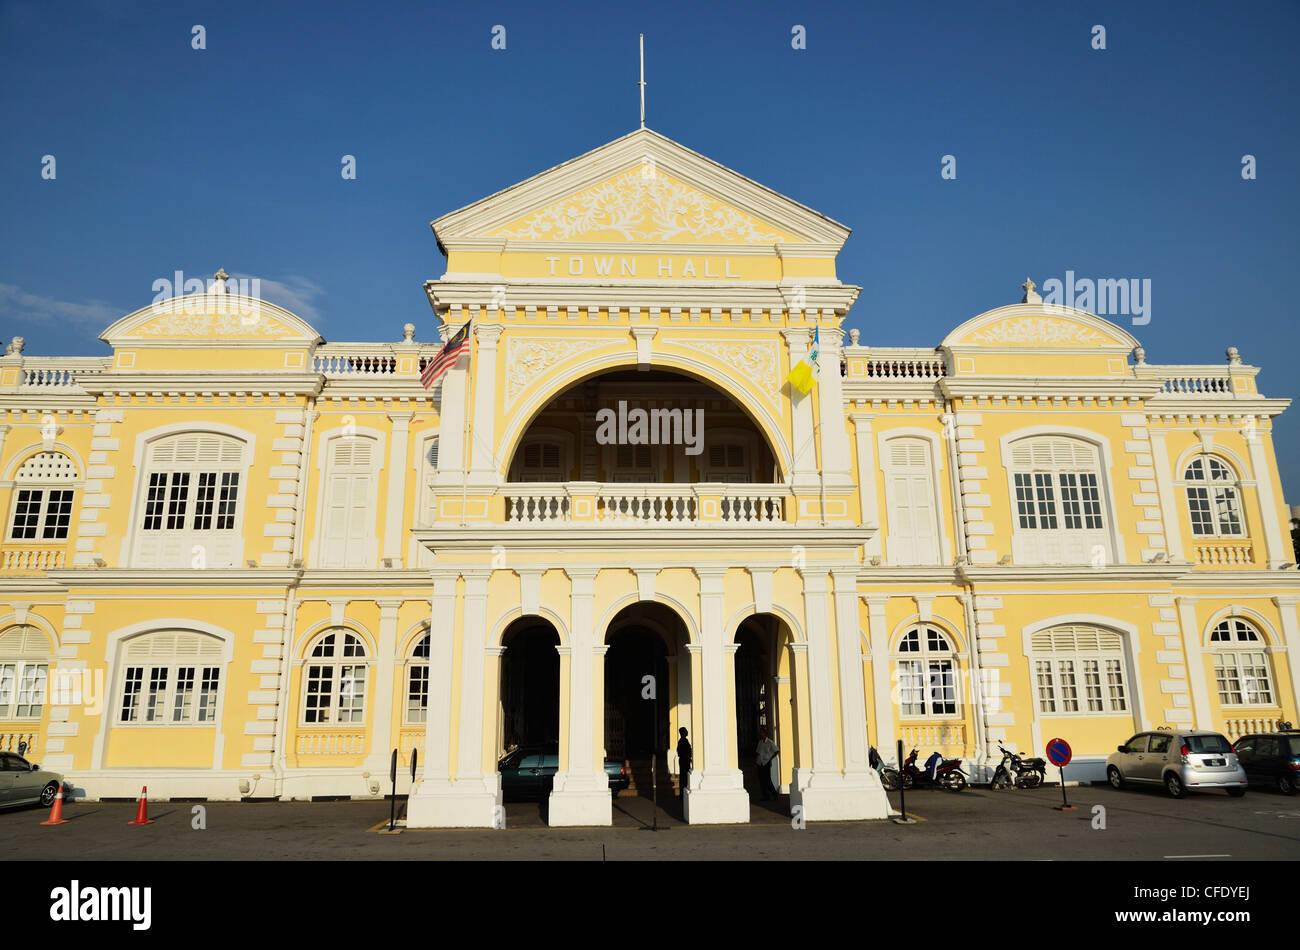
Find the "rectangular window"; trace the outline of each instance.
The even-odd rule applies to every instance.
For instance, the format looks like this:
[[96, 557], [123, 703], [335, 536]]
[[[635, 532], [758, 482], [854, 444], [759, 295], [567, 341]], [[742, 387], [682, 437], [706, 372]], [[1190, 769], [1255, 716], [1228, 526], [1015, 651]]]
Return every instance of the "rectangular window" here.
[[1112, 712], [1122, 712], [1127, 710], [1121, 662], [1119, 658], [1106, 660], [1107, 683]]
[[1214, 488], [1214, 507], [1217, 517], [1220, 535], [1236, 536], [1242, 534], [1235, 494], [1235, 490], [1231, 488]]
[[203, 671], [200, 689], [197, 718], [197, 722], [209, 722], [215, 720], [218, 688], [219, 684], [219, 667], [205, 667]]
[[144, 530], [161, 530], [161, 521], [165, 496], [167, 474], [154, 472], [149, 474], [145, 515], [143, 525]]
[[1104, 708], [1101, 679], [1099, 664], [1096, 659], [1083, 659], [1081, 663], [1084, 676], [1085, 693], [1088, 712], [1103, 712]]
[[364, 722], [364, 700], [366, 681], [366, 667], [362, 665], [340, 666], [339, 716], [337, 720], [341, 723]]
[[165, 667], [151, 667], [144, 713], [145, 722], [159, 722], [164, 721], [165, 713], [166, 695], [169, 669]]
[[1034, 473], [1034, 483], [1040, 527], [1044, 529], [1057, 529], [1057, 524], [1053, 484], [1051, 474]]
[[1221, 702], [1226, 705], [1243, 705], [1241, 687], [1238, 671], [1233, 657], [1225, 654], [1217, 654], [1214, 658], [1214, 664], [1217, 688], [1219, 693]]
[[1203, 487], [1188, 487], [1189, 508], [1193, 533], [1193, 535], [1214, 535], [1213, 525], [1207, 489]]
[[42, 537], [46, 539], [67, 539], [68, 533], [73, 494], [73, 490], [51, 490], [48, 495]]
[[182, 722], [189, 721], [193, 713], [194, 693], [194, 681], [195, 671], [193, 667], [185, 667], [177, 670], [176, 685], [173, 706], [172, 722]]
[[212, 522], [212, 515], [215, 502], [216, 478], [217, 472], [200, 472], [198, 477], [193, 526], [194, 530], [210, 530]]
[[931, 661], [929, 663], [929, 715], [950, 715], [956, 713], [956, 695], [953, 665], [951, 661], [946, 660]]
[[1054, 713], [1056, 708], [1055, 688], [1051, 661], [1047, 660], [1035, 660], [1035, 670], [1040, 702], [1040, 711], [1046, 713]]
[[925, 714], [924, 699], [924, 681], [921, 662], [917, 660], [906, 660], [898, 662], [900, 708], [903, 716], [920, 716]]
[[166, 526], [167, 530], [182, 530], [185, 526], [185, 519], [188, 500], [190, 473], [186, 472], [173, 472], [168, 495]]
[[36, 539], [44, 492], [39, 490], [19, 489], [11, 533], [11, 538], [15, 540]]
[[427, 722], [428, 687], [429, 683], [429, 666], [422, 664], [414, 664], [409, 667], [410, 678], [408, 686], [406, 721], [410, 723]]
[[1033, 501], [1033, 497], [1030, 474], [1024, 473], [1015, 473], [1014, 478], [1019, 524], [1021, 528], [1033, 529], [1037, 527]]
[[307, 668], [307, 686], [305, 697], [304, 722], [310, 724], [330, 722], [333, 667], [312, 665]]
[[1070, 659], [1063, 659], [1058, 661], [1058, 669], [1061, 685], [1062, 710], [1068, 713], [1079, 712], [1078, 695], [1074, 661]]
[[0, 719], [39, 719], [46, 700], [48, 665], [43, 663], [30, 663], [22, 661], [0, 663]]
[[233, 530], [235, 526], [235, 512], [238, 494], [239, 474], [232, 472], [221, 473], [221, 486], [218, 504], [216, 530]]

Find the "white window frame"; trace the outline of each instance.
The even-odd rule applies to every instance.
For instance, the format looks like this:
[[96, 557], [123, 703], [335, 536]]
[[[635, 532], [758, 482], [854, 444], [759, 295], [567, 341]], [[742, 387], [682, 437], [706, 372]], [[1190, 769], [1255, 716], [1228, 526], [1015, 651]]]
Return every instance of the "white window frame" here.
[[[533, 425], [525, 432], [510, 463], [507, 482], [536, 482], [559, 483], [569, 482], [571, 473], [576, 469], [575, 444], [572, 434], [564, 430], [548, 426]], [[526, 448], [539, 443], [553, 443], [558, 446], [559, 458], [559, 468], [551, 471], [545, 466], [529, 469], [524, 466]]]
[[[1038, 716], [1055, 718], [1076, 717], [1133, 716], [1132, 679], [1129, 675], [1123, 634], [1091, 624], [1064, 624], [1039, 630], [1031, 636], [1030, 671], [1033, 682], [1035, 708]], [[1102, 709], [1088, 709], [1090, 700], [1086, 662], [1095, 662], [1099, 697]], [[1111, 670], [1108, 663], [1116, 662], [1123, 707], [1118, 707], [1112, 693]], [[1066, 709], [1066, 664], [1073, 681], [1075, 710]], [[1097, 638], [1098, 648], [1079, 648], [1079, 637]], [[1066, 650], [1049, 641], [1058, 640], [1064, 644], [1068, 638], [1072, 642]], [[1043, 664], [1047, 664], [1047, 684], [1050, 694], [1045, 690]], [[1045, 708], [1050, 701], [1055, 708]]]
[[[245, 544], [244, 518], [249, 489], [249, 476], [255, 449], [255, 435], [231, 426], [203, 421], [199, 424], [183, 423], [160, 427], [141, 434], [136, 443], [134, 462], [138, 476], [132, 500], [128, 535], [123, 540], [120, 563], [149, 568], [242, 567]], [[179, 531], [166, 528], [167, 506], [164, 502], [163, 528], [144, 530], [151, 474], [187, 471], [191, 474], [186, 496], [185, 524], [193, 526], [200, 472], [236, 472], [239, 476], [233, 527], [228, 529], [194, 529], [190, 526]], [[240, 444], [239, 461], [215, 466], [205, 463], [155, 465], [151, 457], [162, 442], [187, 436], [225, 439]], [[214, 494], [212, 517], [216, 520], [221, 484], [219, 473]], [[161, 546], [169, 542], [179, 543], [179, 548], [171, 557], [162, 553]], [[145, 547], [157, 547], [158, 551], [147, 552]]]
[[[120, 661], [111, 716], [113, 728], [218, 728], [221, 720], [226, 682], [227, 664], [224, 641], [214, 635], [188, 630], [160, 630], [131, 637], [120, 645]], [[131, 657], [131, 650], [161, 637], [176, 638], [192, 638], [201, 646], [210, 648], [208, 655], [177, 650], [166, 651], [158, 656]], [[190, 702], [187, 713], [181, 720], [176, 720], [178, 687], [183, 669], [191, 671]], [[125, 718], [127, 687], [129, 682], [139, 682], [140, 687], [132, 708], [133, 718]], [[209, 669], [216, 669], [216, 686], [208, 706], [201, 705]], [[154, 695], [158, 697], [161, 715], [156, 720], [144, 717]], [[161, 683], [156, 695], [150, 687], [155, 682]], [[210, 713], [206, 718], [200, 718], [201, 707]], [[155, 671], [162, 671], [163, 677], [155, 679]], [[139, 677], [131, 675], [135, 669], [140, 671]]]
[[[897, 695], [896, 707], [901, 721], [948, 721], [962, 719], [961, 670], [960, 657], [955, 640], [945, 629], [931, 622], [911, 622], [896, 636], [892, 658]], [[924, 713], [905, 713], [906, 699], [910, 692], [919, 689]], [[904, 665], [917, 664], [923, 680], [917, 685], [916, 674], [905, 674]], [[904, 650], [904, 645], [913, 632], [917, 633], [918, 650]], [[930, 633], [936, 634], [938, 639], [947, 648], [938, 650], [930, 644]], [[933, 708], [937, 701], [952, 708], [936, 712]], [[941, 664], [947, 663], [946, 677]], [[941, 677], [936, 684], [935, 675], [937, 671]]]
[[[27, 724], [39, 723], [50, 700], [50, 669], [52, 662], [49, 636], [38, 627], [24, 622], [0, 629], [0, 722]], [[28, 714], [20, 715], [17, 710], [24, 705], [29, 708]], [[12, 647], [6, 641], [18, 640], [17, 647]], [[19, 702], [24, 698], [28, 699], [27, 703]], [[29, 711], [35, 705], [35, 713]], [[40, 702], [31, 702], [36, 697]]]
[[[5, 538], [9, 542], [18, 544], [49, 545], [67, 541], [72, 536], [78, 489], [82, 484], [77, 463], [68, 453], [57, 448], [43, 449], [25, 456], [14, 473], [12, 488], [12, 498]], [[35, 533], [32, 537], [19, 537], [15, 535], [20, 495], [24, 492], [40, 492], [40, 497], [37, 503]], [[68, 492], [66, 522], [62, 527], [62, 534], [52, 537], [45, 535], [51, 526], [53, 492]], [[66, 472], [57, 473], [24, 471], [30, 465], [46, 455], [56, 455], [66, 460]]]
[[[366, 638], [348, 627], [329, 627], [311, 638], [305, 649], [301, 663], [299, 715], [299, 726], [306, 729], [323, 728], [342, 730], [364, 730], [367, 726], [368, 716], [370, 660]], [[326, 668], [330, 686], [327, 718], [308, 721], [309, 698], [313, 679], [311, 672], [313, 666]], [[343, 709], [341, 701], [345, 696], [351, 700], [355, 695], [355, 672], [351, 679], [345, 679], [344, 668], [351, 670], [360, 669], [361, 694], [359, 707], [349, 703], [349, 714], [359, 708], [360, 718], [341, 721], [338, 716]], [[314, 652], [330, 635], [339, 635], [330, 647], [331, 653], [315, 657]], [[349, 638], [354, 639], [359, 646], [360, 653], [348, 655], [343, 652]]]
[[[884, 479], [886, 524], [887, 530], [884, 554], [888, 563], [904, 565], [942, 565], [949, 547], [942, 499], [939, 488], [943, 470], [942, 455], [943, 448], [937, 436], [929, 431], [912, 428], [889, 429], [878, 434], [877, 456]], [[923, 472], [928, 478], [932, 520], [934, 535], [930, 542], [932, 554], [923, 556], [915, 551], [908, 553], [906, 539], [896, 534], [893, 516], [898, 501], [895, 478], [905, 472], [914, 476], [921, 473], [912, 467], [901, 469], [893, 465], [890, 444], [898, 440], [915, 440], [926, 446], [930, 462]], [[866, 473], [865, 477], [874, 477], [874, 473]]]
[[[1241, 489], [1241, 479], [1235, 467], [1224, 458], [1214, 453], [1199, 452], [1183, 464], [1177, 484], [1183, 492], [1192, 538], [1196, 541], [1225, 539], [1245, 541], [1249, 538]], [[1202, 492], [1211, 520], [1208, 531], [1197, 532], [1197, 519], [1192, 506], [1192, 495], [1194, 491]], [[1233, 532], [1223, 530], [1218, 511], [1219, 499], [1213, 496], [1220, 491], [1228, 502], [1228, 510], [1236, 516], [1237, 530]], [[1202, 478], [1192, 478], [1190, 472], [1197, 462], [1201, 462], [1201, 469], [1206, 475]], [[1210, 471], [1213, 465], [1218, 465], [1227, 477], [1211, 477]]]
[[[1212, 657], [1215, 688], [1221, 707], [1225, 709], [1261, 708], [1272, 709], [1279, 707], [1276, 675], [1271, 660], [1272, 648], [1265, 632], [1256, 624], [1238, 615], [1229, 615], [1218, 619], [1211, 627], [1207, 638], [1208, 650]], [[1267, 700], [1247, 701], [1253, 694], [1258, 700], [1259, 692], [1253, 692], [1247, 681], [1257, 679], [1247, 671], [1250, 667], [1243, 658], [1259, 656], [1263, 671], [1263, 690], [1267, 695]], [[1220, 682], [1221, 663], [1235, 674], [1238, 694], [1242, 697], [1240, 702], [1231, 701]], [[1225, 640], [1215, 638], [1220, 631], [1226, 632], [1229, 638]]]
[[[415, 638], [409, 651], [405, 667], [403, 701], [403, 717], [402, 721], [404, 725], [426, 725], [427, 721], [430, 677], [431, 630], [427, 629]], [[416, 673], [419, 672], [423, 685], [423, 703], [417, 710], [412, 705], [412, 691], [418, 678]]]
[[[1012, 529], [1012, 553], [1015, 564], [1039, 565], [1097, 564], [1096, 549], [1101, 548], [1103, 567], [1125, 562], [1123, 538], [1118, 534], [1110, 475], [1112, 465], [1109, 442], [1090, 431], [1068, 427], [1040, 426], [1009, 433], [1000, 439], [1002, 462], [1005, 470]], [[1060, 475], [1090, 473], [1095, 475], [1100, 527], [1071, 528], [1065, 527], [1066, 515]], [[1063, 440], [1080, 443], [1093, 454], [1093, 467], [1046, 465], [1023, 465], [1013, 462], [1013, 451], [1018, 444], [1040, 440]], [[1016, 475], [1029, 475], [1034, 486], [1034, 474], [1050, 474], [1052, 487], [1052, 510], [1057, 524], [1053, 528], [1022, 527], [1016, 480]], [[1034, 516], [1038, 522], [1038, 492], [1034, 491]], [[1081, 506], [1079, 515], [1086, 519], [1088, 512]]]

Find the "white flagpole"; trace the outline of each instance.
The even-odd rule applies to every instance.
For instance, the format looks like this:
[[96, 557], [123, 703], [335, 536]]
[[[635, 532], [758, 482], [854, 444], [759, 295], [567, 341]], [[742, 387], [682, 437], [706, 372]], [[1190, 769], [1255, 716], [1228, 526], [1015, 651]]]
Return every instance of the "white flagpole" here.
[[646, 85], [644, 77], [644, 34], [640, 34], [640, 80], [638, 84], [640, 88], [640, 128], [645, 129], [645, 87]]

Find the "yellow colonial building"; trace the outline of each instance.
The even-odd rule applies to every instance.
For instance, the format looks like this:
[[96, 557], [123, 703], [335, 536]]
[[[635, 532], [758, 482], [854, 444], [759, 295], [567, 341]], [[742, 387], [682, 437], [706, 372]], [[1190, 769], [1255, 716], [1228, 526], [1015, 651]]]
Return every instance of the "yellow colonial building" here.
[[[878, 348], [842, 330], [860, 292], [835, 272], [848, 228], [644, 128], [432, 223], [447, 271], [424, 286], [443, 340], [470, 321], [472, 350], [429, 392], [418, 378], [442, 340], [329, 344], [297, 315], [214, 280], [205, 292], [155, 301], [105, 329], [105, 358], [30, 356], [17, 340], [0, 362], [0, 559], [0, 744], [66, 773], [86, 797], [253, 798], [384, 795], [391, 749], [420, 758], [409, 811], [411, 826], [499, 825], [499, 754], [517, 743], [555, 743], [560, 761], [547, 812], [552, 825], [610, 824], [606, 758], [644, 767], [652, 753], [677, 777], [676, 735], [685, 726], [695, 747], [684, 806], [690, 822], [746, 822], [759, 727], [779, 744], [779, 781], [806, 820], [885, 817], [888, 806], [867, 750], [893, 760], [896, 741], [965, 758], [975, 780], [988, 778], [1001, 745], [1039, 755], [1053, 735], [1073, 744], [1075, 778], [1101, 778], [1104, 756], [1137, 730], [1190, 725], [1236, 734], [1296, 718], [1300, 596], [1271, 431], [1289, 400], [1265, 398], [1234, 349], [1219, 365], [1153, 365], [1127, 330], [1081, 310], [1045, 304], [1026, 281], [1023, 300], [962, 321], [936, 347]], [[820, 371], [806, 396], [786, 381], [801, 360]]]

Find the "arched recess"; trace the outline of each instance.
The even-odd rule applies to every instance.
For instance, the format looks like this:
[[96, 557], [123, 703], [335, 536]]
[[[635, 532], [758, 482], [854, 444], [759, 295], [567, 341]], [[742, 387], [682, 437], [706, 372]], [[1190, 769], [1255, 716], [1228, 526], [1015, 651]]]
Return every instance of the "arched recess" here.
[[76, 470], [76, 474], [73, 481], [78, 483], [83, 480], [86, 469], [84, 461], [76, 450], [66, 443], [55, 441], [46, 446], [44, 442], [37, 442], [26, 445], [15, 454], [4, 469], [3, 480], [8, 481], [14, 480], [17, 472], [32, 456], [45, 452], [56, 452], [67, 456], [71, 459]]
[[504, 640], [506, 632], [515, 621], [527, 618], [532, 618], [546, 621], [554, 628], [559, 639], [559, 646], [569, 646], [570, 638], [567, 625], [561, 615], [548, 606], [540, 606], [535, 613], [525, 614], [519, 606], [513, 606], [501, 614], [489, 627], [487, 642], [489, 648], [505, 648]]
[[594, 626], [596, 631], [607, 631], [617, 615], [630, 606], [639, 603], [652, 603], [661, 605], [672, 611], [683, 625], [687, 643], [696, 644], [700, 642], [698, 629], [690, 610], [678, 599], [657, 590], [651, 598], [643, 600], [637, 592], [631, 592], [620, 597], [610, 604]]
[[[780, 479], [788, 480], [793, 469], [793, 456], [781, 422], [766, 405], [767, 395], [749, 388], [742, 379], [716, 366], [680, 353], [656, 352], [650, 367], [658, 371], [684, 376], [713, 389], [740, 409], [759, 430], [780, 471]], [[627, 353], [619, 351], [595, 356], [569, 365], [562, 372], [550, 376], [544, 387], [528, 394], [524, 405], [507, 407], [510, 419], [500, 436], [496, 464], [501, 480], [505, 482], [523, 436], [535, 421], [558, 396], [586, 381], [612, 372], [637, 369], [637, 364], [629, 360]]]
[[[794, 769], [811, 766], [810, 703], [805, 693], [808, 683], [803, 656], [794, 645], [806, 645], [790, 611], [774, 604], [762, 612], [747, 606], [735, 614], [726, 629], [732, 631], [731, 669], [734, 701], [729, 706], [728, 739], [735, 743], [736, 765], [753, 802], [760, 803], [768, 792], [778, 793], [772, 807], [782, 809], [781, 789], [788, 788]], [[757, 751], [764, 732], [778, 750], [775, 760], [761, 767], [757, 762]]]

